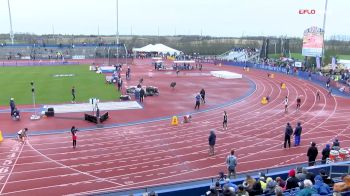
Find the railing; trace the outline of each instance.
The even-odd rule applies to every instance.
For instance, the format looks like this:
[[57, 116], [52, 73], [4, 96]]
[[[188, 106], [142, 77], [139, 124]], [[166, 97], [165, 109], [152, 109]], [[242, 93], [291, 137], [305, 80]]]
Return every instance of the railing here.
[[[292, 68], [288, 69], [285, 67], [273, 66], [262, 64], [256, 64], [248, 62], [242, 62], [222, 61], [218, 61], [215, 63], [221, 63], [226, 65], [239, 66], [243, 67], [246, 66], [253, 68], [265, 70], [282, 73], [297, 77], [302, 79], [309, 80], [322, 86], [323, 87], [325, 87], [326, 82], [328, 79], [328, 77], [319, 75], [320, 74], [313, 73], [311, 74], [311, 78], [309, 78], [309, 72], [308, 72], [297, 70], [296, 71]], [[331, 80], [330, 85], [333, 94], [344, 96], [350, 98], [350, 86], [333, 80]], [[339, 89], [344, 87], [344, 91], [342, 93]]]
[[[160, 196], [170, 196], [193, 195], [202, 195], [209, 190], [210, 185], [217, 181], [218, 177], [211, 177], [213, 178], [190, 180], [185, 181], [187, 182], [178, 182], [174, 184], [170, 184], [166, 185], [140, 188], [137, 188], [130, 190], [119, 191], [119, 190], [103, 192], [93, 192], [90, 194], [99, 195], [111, 195], [115, 196], [132, 194], [135, 196], [140, 196], [144, 193], [154, 191]], [[273, 178], [280, 177], [283, 179], [286, 179], [288, 175], [288, 171], [297, 167], [303, 167], [307, 168], [309, 172], [318, 173], [322, 169], [329, 173], [332, 178], [335, 178], [340, 176], [344, 173], [350, 172], [350, 161], [344, 162], [340, 162], [332, 164], [320, 164], [319, 160], [314, 167], [306, 167], [307, 163], [294, 164], [286, 166], [276, 167], [247, 171], [239, 174], [236, 179], [231, 182], [237, 184], [242, 184], [247, 174], [254, 178], [258, 178], [258, 174], [261, 172], [265, 173], [265, 175]]]

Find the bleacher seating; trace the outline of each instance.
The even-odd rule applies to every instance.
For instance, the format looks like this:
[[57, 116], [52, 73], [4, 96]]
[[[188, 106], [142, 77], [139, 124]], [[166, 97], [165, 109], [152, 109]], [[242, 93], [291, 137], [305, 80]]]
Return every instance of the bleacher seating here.
[[[169, 185], [165, 185], [156, 187], [148, 187], [144, 189], [111, 192], [107, 193], [102, 193], [99, 195], [127, 195], [131, 194], [135, 196], [139, 196], [148, 195], [144, 193], [147, 192], [154, 191], [160, 196], [172, 196], [193, 195], [206, 196], [207, 191], [210, 190], [210, 186], [215, 185], [216, 181], [221, 178], [214, 177], [206, 180], [194, 181], [185, 183]], [[275, 180], [277, 176], [283, 179], [287, 179], [289, 170], [298, 166], [305, 166], [308, 172], [311, 172], [315, 174], [319, 174], [319, 171], [322, 169], [328, 173], [335, 183], [336, 183], [342, 180], [338, 177], [344, 174], [349, 174], [350, 170], [350, 161], [345, 162], [341, 162], [332, 164], [323, 164], [317, 165], [313, 167], [306, 167], [307, 164], [301, 164], [288, 166], [284, 166], [280, 168], [270, 168], [263, 170], [252, 171], [250, 172], [238, 175], [237, 179], [231, 180], [230, 182], [238, 185], [242, 184], [245, 179], [245, 175], [251, 175], [254, 179], [258, 179], [260, 177], [259, 173], [261, 172], [265, 173], [266, 177], [270, 177]], [[283, 191], [283, 196], [295, 196], [300, 190], [300, 188], [293, 188], [295, 189], [287, 190]], [[349, 196], [350, 192], [344, 192], [338, 195], [345, 196]], [[226, 182], [221, 179], [220, 183], [221, 187]], [[264, 196], [274, 195], [276, 194], [261, 194]], [[332, 186], [331, 191], [333, 192]]]
[[244, 62], [252, 60], [253, 58], [257, 58], [259, 56], [259, 52], [257, 49], [253, 48], [234, 48], [229, 51], [228, 51], [223, 54], [218, 56], [218, 59], [222, 60], [231, 61], [235, 61]]
[[116, 56], [115, 53], [117, 47], [119, 47], [119, 55], [125, 55], [125, 50], [124, 45], [98, 45], [94, 44], [86, 45], [40, 45], [28, 45], [18, 44], [16, 45], [9, 45], [1, 47], [0, 54], [0, 59], [9, 60], [23, 60], [21, 59], [30, 60], [36, 60], [59, 59], [67, 59], [82, 58], [86, 59], [93, 58], [105, 58], [109, 57], [113, 58]]

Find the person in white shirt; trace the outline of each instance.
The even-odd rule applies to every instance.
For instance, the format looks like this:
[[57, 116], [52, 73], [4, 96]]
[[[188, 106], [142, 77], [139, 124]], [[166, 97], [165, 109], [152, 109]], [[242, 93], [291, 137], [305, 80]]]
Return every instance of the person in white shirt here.
[[18, 139], [22, 141], [23, 143], [26, 137], [27, 139], [27, 134], [28, 128], [23, 128], [25, 129], [22, 129], [17, 132], [18, 136]]
[[285, 112], [288, 112], [288, 96], [286, 96], [284, 102], [285, 108]]

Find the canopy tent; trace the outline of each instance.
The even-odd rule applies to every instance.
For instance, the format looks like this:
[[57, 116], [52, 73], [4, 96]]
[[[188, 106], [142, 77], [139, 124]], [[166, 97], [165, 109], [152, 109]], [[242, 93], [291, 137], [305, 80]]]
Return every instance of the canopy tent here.
[[350, 60], [338, 60], [337, 63], [344, 65], [349, 71], [350, 69]]
[[171, 48], [163, 44], [156, 44], [154, 45], [150, 44], [140, 48], [133, 48], [133, 51], [136, 52], [153, 52], [166, 54], [169, 53], [170, 55], [179, 54], [181, 53], [181, 51]]

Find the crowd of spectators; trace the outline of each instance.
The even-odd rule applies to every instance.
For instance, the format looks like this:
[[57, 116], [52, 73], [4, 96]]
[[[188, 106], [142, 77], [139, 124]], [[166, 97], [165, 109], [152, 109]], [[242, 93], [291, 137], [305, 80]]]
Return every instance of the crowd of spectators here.
[[350, 174], [343, 174], [337, 183], [332, 180], [325, 170], [322, 169], [315, 173], [309, 171], [305, 168], [301, 167], [297, 167], [296, 169], [292, 169], [288, 172], [288, 176], [285, 180], [278, 176], [274, 179], [260, 172], [257, 178], [247, 175], [242, 183], [237, 185], [228, 178], [223, 181], [217, 181], [212, 185], [206, 193], [207, 196], [232, 196], [239, 195], [237, 196], [272, 195], [281, 196], [286, 193], [293, 193], [292, 195], [302, 196], [321, 195], [328, 195], [332, 193], [342, 193], [350, 191]]

